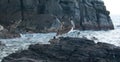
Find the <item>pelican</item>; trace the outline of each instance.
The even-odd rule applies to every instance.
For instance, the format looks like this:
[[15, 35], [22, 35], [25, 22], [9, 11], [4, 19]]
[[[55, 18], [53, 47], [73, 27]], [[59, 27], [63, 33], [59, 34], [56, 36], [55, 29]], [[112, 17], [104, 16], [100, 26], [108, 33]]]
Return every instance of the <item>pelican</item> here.
[[72, 28], [71, 29], [68, 33], [74, 32], [75, 24], [73, 20], [71, 20]]
[[1, 32], [4, 28], [1, 24], [0, 26], [0, 30]]

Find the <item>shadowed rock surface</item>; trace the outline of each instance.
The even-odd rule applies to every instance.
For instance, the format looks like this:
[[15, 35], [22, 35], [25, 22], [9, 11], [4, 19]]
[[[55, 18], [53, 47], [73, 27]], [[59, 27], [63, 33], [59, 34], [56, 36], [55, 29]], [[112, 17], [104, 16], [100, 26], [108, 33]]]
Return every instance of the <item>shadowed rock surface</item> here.
[[29, 49], [27, 50], [17, 52], [10, 55], [6, 57], [1, 61], [3, 62], [119, 62], [120, 60], [120, 48], [110, 44], [102, 43], [94, 43], [94, 41], [80, 38], [68, 38], [70, 37], [62, 38], [62, 37], [58, 39], [54, 39], [50, 40], [51, 44], [42, 44], [30, 45]]
[[11, 31], [11, 33], [8, 29], [4, 28], [1, 24], [0, 26], [0, 39], [3, 38], [11, 38], [20, 37], [20, 35], [17, 35], [20, 33], [16, 33]]
[[[71, 20], [73, 20], [75, 24], [75, 28], [73, 29], [84, 30], [101, 30], [101, 29], [105, 30], [112, 29], [114, 28], [111, 20], [109, 15], [109, 11], [107, 11], [103, 1], [99, 0], [0, 0], [0, 24], [2, 25], [9, 30], [15, 32], [19, 33], [23, 32], [22, 33], [30, 31], [35, 32], [56, 32], [65, 31], [65, 32], [70, 30], [72, 26], [71, 24]], [[58, 28], [60, 29], [55, 29]]]

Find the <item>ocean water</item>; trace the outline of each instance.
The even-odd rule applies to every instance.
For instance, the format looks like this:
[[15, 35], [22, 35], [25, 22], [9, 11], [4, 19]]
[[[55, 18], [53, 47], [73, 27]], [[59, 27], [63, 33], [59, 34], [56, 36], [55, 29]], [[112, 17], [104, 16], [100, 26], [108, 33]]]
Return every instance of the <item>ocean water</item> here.
[[17, 51], [19, 51], [27, 49], [29, 45], [34, 44], [40, 43], [41, 44], [49, 44], [49, 42], [48, 41], [53, 38], [56, 34], [57, 33], [45, 33], [47, 34], [39, 33], [35, 33], [31, 34], [19, 34], [22, 36], [20, 38], [8, 39], [0, 39], [0, 42], [1, 40], [3, 44], [5, 44], [5, 46], [3, 45], [4, 46], [0, 46], [0, 62], [1, 62], [2, 58], [9, 55], [9, 54], [14, 53]]
[[[49, 43], [48, 41], [53, 38], [56, 34], [57, 33], [35, 33], [31, 34], [20, 34], [21, 36], [20, 38], [8, 39], [0, 39], [1, 42], [6, 45], [0, 46], [0, 62], [1, 62], [2, 58], [9, 55], [9, 54], [14, 53], [14, 52], [23, 50], [28, 48], [29, 45], [34, 44], [40, 43], [41, 44], [49, 44]], [[115, 29], [114, 30], [102, 31], [82, 31], [74, 30], [62, 35], [56, 37], [62, 37], [60, 36], [67, 37], [74, 37], [83, 38], [87, 38], [93, 40], [97, 43], [98, 42], [102, 42], [117, 45], [115, 46], [120, 46], [120, 16], [118, 15], [112, 15], [111, 17], [113, 21]]]

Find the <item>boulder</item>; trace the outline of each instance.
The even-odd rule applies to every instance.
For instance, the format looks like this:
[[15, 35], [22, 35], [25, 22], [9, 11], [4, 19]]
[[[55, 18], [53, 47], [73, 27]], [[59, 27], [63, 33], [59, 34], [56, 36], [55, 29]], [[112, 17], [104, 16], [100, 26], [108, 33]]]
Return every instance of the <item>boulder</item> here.
[[19, 51], [15, 53], [11, 54], [3, 59], [2, 62], [75, 62], [73, 61], [78, 62], [119, 62], [120, 60], [120, 48], [113, 45], [99, 42], [98, 43], [94, 43], [94, 41], [86, 39], [79, 38], [75, 38], [65, 37], [66, 38], [61, 37], [57, 39], [54, 39], [50, 40], [50, 43], [52, 44], [40, 44], [30, 45], [28, 49], [28, 50]]

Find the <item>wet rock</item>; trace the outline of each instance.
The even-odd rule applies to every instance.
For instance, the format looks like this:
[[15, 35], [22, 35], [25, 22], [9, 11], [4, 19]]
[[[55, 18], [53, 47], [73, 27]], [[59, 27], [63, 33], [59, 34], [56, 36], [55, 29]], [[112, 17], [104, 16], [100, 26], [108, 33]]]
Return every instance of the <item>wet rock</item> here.
[[[102, 30], [114, 29], [111, 19], [109, 15], [110, 12], [106, 10], [106, 8], [103, 1], [99, 0], [0, 0], [0, 24], [6, 27], [12, 28], [8, 26], [10, 26], [14, 24], [20, 20], [22, 20], [22, 21], [14, 30], [21, 33], [21, 31], [24, 32], [28, 31], [39, 32], [55, 32], [59, 30], [57, 29], [55, 31], [55, 28], [58, 28], [60, 24], [54, 19], [51, 19], [54, 17], [58, 19], [62, 23], [64, 23], [63, 27], [61, 31], [66, 32], [68, 32], [71, 28], [71, 18], [74, 21], [75, 27], [74, 29], [85, 30], [99, 30], [104, 29]], [[58, 27], [53, 28], [51, 30], [51, 26], [55, 25], [54, 26], [58, 25], [56, 26]], [[46, 30], [47, 29], [49, 30]]]
[[0, 43], [0, 51], [2, 51], [6, 45], [4, 43], [3, 44], [1, 40]]
[[60, 37], [62, 38], [54, 39], [50, 40], [51, 44], [42, 44], [30, 45], [29, 49], [14, 53], [6, 57], [1, 61], [4, 62], [19, 62], [23, 61], [23, 62], [27, 61], [34, 62], [45, 62], [43, 61], [48, 62], [75, 62], [73, 61], [78, 62], [119, 62], [120, 56], [120, 48], [113, 45], [104, 43], [100, 43], [100, 42], [96, 44], [96, 43], [93, 42], [95, 41], [79, 38], [73, 38], [65, 37], [67, 38]]
[[2, 29], [4, 30], [0, 31], [0, 39], [4, 39], [13, 38], [20, 37], [19, 33], [11, 32], [6, 29]]

